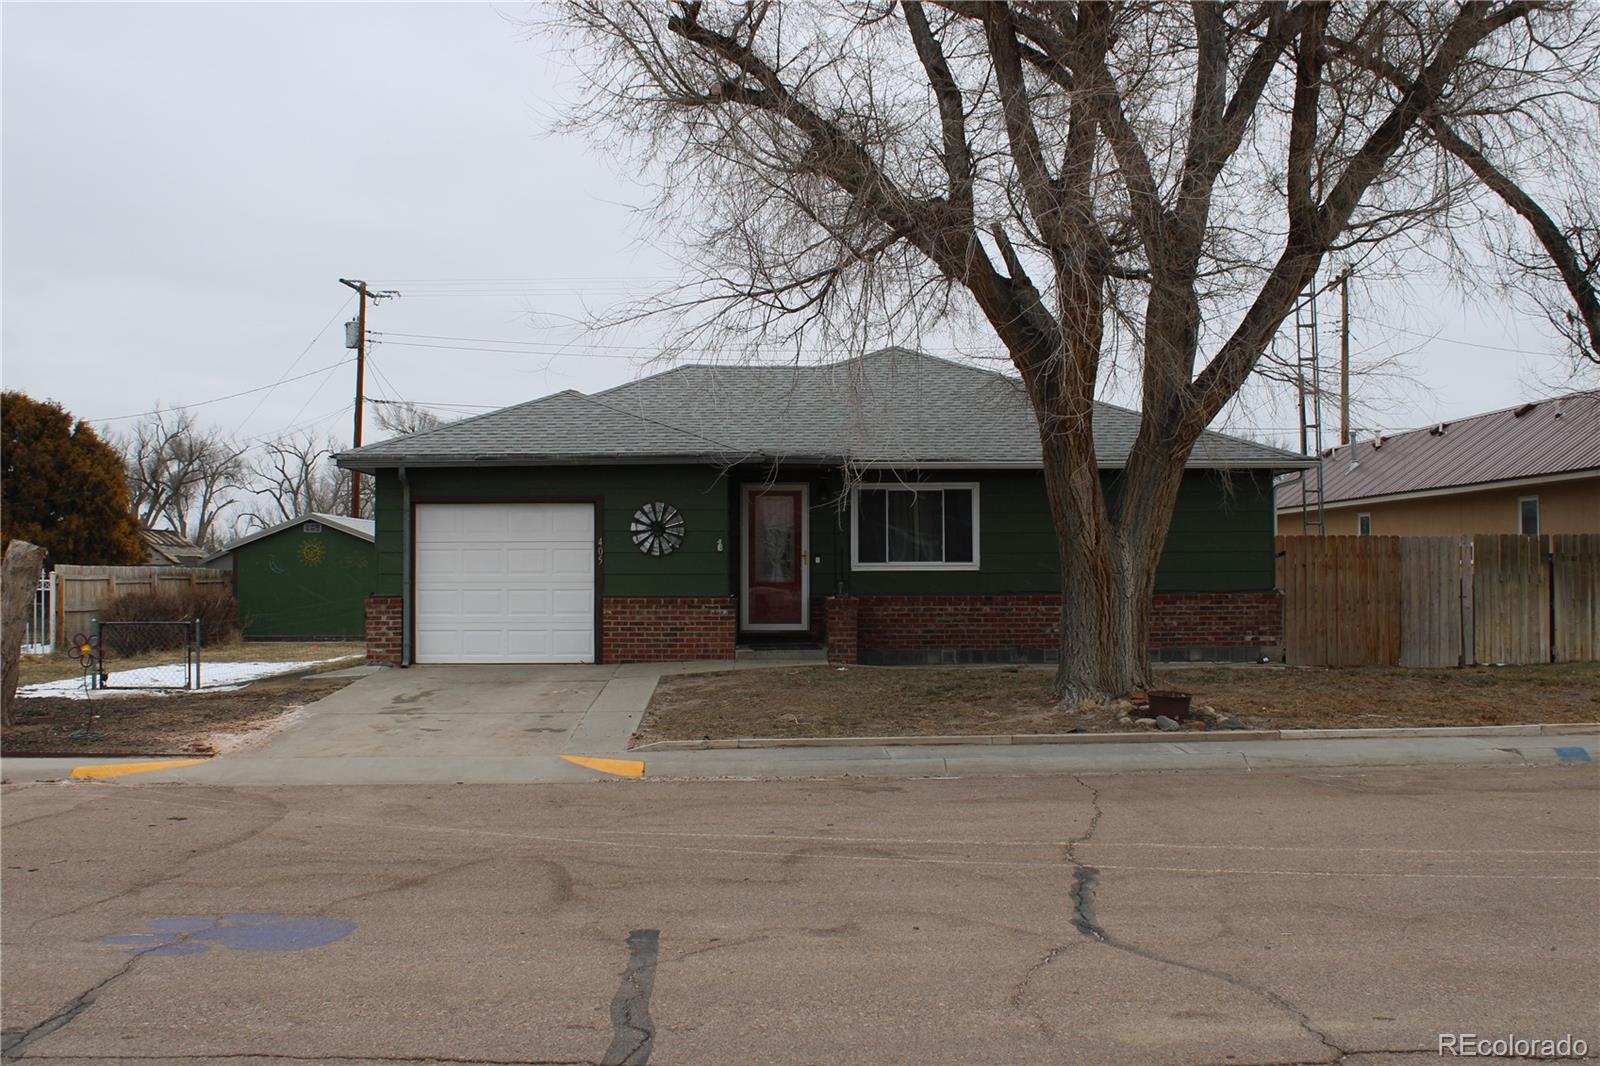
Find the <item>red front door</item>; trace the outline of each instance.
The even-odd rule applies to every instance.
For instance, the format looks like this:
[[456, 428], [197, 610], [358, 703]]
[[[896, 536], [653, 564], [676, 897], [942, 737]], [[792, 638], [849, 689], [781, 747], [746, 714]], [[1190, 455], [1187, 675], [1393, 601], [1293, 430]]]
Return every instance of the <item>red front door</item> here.
[[745, 494], [746, 559], [745, 564], [745, 626], [752, 629], [805, 629], [808, 621], [805, 582], [805, 505], [803, 488], [749, 488]]

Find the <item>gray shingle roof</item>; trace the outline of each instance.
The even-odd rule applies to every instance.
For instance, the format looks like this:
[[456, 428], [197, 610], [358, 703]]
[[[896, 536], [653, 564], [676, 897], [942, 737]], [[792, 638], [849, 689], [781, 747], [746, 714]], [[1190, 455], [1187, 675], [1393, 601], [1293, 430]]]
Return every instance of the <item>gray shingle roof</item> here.
[[[776, 461], [894, 465], [955, 464], [1015, 466], [1040, 464], [1041, 452], [1033, 411], [1020, 382], [1004, 374], [892, 347], [835, 364], [795, 367], [687, 365], [589, 396], [570, 390], [430, 430], [339, 454], [339, 465], [364, 469], [398, 465], [613, 463], [687, 461]], [[1304, 465], [1303, 458], [1282, 450], [1208, 431], [1193, 450], [1190, 466], [1288, 468]], [[1100, 465], [1122, 466], [1138, 431], [1139, 414], [1121, 407], [1097, 403], [1093, 426]]]
[[[1324, 459], [1324, 504], [1393, 495], [1600, 469], [1600, 391], [1585, 391], [1465, 418], [1452, 422], [1331, 449]], [[1278, 486], [1278, 508], [1300, 508], [1301, 490], [1298, 480]]]

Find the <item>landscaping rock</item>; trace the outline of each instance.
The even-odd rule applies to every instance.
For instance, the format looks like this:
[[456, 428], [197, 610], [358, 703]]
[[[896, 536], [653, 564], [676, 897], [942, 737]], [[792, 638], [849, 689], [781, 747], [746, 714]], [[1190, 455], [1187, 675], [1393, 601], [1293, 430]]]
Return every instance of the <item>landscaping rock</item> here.
[[1215, 725], [1215, 728], [1221, 730], [1245, 730], [1251, 728], [1245, 723], [1236, 717], [1229, 715], [1221, 715]]
[[1178, 722], [1171, 718], [1164, 715], [1157, 715], [1153, 721], [1156, 728], [1162, 731], [1177, 731], [1181, 728]]
[[1152, 730], [1157, 728], [1157, 723], [1156, 719], [1147, 717], [1141, 717], [1134, 720], [1133, 725], [1139, 729]]

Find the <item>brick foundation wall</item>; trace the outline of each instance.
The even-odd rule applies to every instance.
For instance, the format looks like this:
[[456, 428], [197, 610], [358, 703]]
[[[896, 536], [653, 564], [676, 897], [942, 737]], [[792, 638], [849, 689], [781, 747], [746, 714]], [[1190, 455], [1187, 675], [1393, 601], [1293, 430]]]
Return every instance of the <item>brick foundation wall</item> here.
[[601, 662], [612, 663], [734, 659], [738, 616], [733, 597], [603, 597], [602, 602], [601, 641]]
[[1270, 590], [1257, 592], [1211, 593], [1159, 593], [1155, 596], [1150, 643], [1153, 651], [1199, 648], [1277, 649], [1283, 642], [1282, 602], [1280, 592]]
[[[1058, 654], [1060, 597], [1055, 594], [916, 596], [873, 596], [846, 598], [855, 604], [855, 650], [859, 661], [871, 663], [1053, 661]], [[1228, 593], [1157, 593], [1153, 605], [1151, 655], [1156, 660], [1256, 659], [1275, 650], [1282, 642], [1282, 608], [1277, 591]], [[829, 600], [829, 658], [834, 660], [833, 615], [835, 600]], [[842, 657], [847, 640], [841, 635], [838, 643]]]
[[365, 600], [365, 637], [366, 657], [367, 663], [396, 666], [402, 665], [403, 643], [403, 610], [401, 597], [373, 595]]
[[828, 597], [825, 601], [825, 644], [827, 661], [838, 663], [857, 663], [859, 654], [858, 633], [859, 600], [853, 597]]

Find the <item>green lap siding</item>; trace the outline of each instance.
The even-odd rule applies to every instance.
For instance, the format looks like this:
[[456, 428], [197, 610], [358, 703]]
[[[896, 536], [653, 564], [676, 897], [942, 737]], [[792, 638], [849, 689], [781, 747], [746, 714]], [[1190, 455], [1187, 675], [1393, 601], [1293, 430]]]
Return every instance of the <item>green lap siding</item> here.
[[[641, 466], [449, 469], [413, 469], [406, 472], [414, 505], [432, 501], [525, 502], [599, 499], [601, 507], [600, 527], [605, 547], [603, 594], [614, 596], [724, 596], [732, 594], [728, 524], [728, 484], [715, 469], [701, 467]], [[395, 595], [401, 593], [405, 555], [401, 549], [402, 491], [397, 473], [384, 470], [379, 476], [376, 514], [380, 594]], [[664, 556], [646, 556], [635, 547], [630, 531], [634, 511], [649, 502], [663, 502], [679, 510], [685, 521], [684, 541], [676, 551]]]
[[246, 638], [361, 639], [364, 633], [364, 601], [375, 589], [377, 577], [375, 545], [325, 525], [321, 533], [305, 533], [299, 525], [235, 548], [233, 554], [237, 595]]
[[[811, 590], [813, 597], [842, 592], [858, 595], [915, 594], [1058, 593], [1057, 553], [1041, 474], [1036, 471], [956, 471], [924, 475], [923, 481], [979, 482], [980, 571], [851, 571], [849, 519], [834, 506], [843, 484], [836, 472], [815, 469], [786, 470], [773, 480], [770, 470], [672, 466], [416, 469], [408, 472], [413, 502], [468, 500], [525, 501], [600, 498], [605, 551], [603, 594], [615, 596], [724, 596], [736, 593], [738, 582], [738, 485], [745, 481], [805, 482], [811, 489]], [[1229, 474], [1193, 470], [1185, 476], [1170, 534], [1157, 574], [1158, 591], [1247, 591], [1273, 588], [1274, 516], [1270, 474], [1262, 470]], [[378, 593], [394, 595], [401, 592], [403, 573], [401, 485], [394, 471], [382, 471], [377, 480]], [[644, 556], [631, 543], [630, 524], [635, 509], [654, 500], [677, 507], [685, 519], [685, 538], [678, 551], [663, 557]], [[1117, 492], [1119, 471], [1105, 473], [1107, 493]]]

